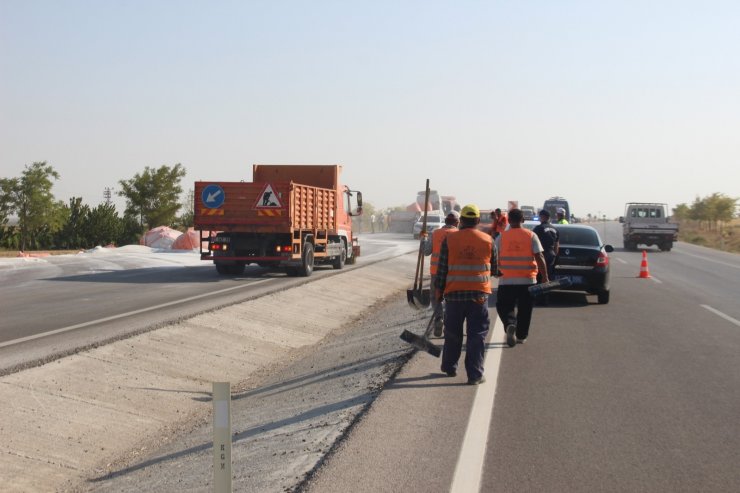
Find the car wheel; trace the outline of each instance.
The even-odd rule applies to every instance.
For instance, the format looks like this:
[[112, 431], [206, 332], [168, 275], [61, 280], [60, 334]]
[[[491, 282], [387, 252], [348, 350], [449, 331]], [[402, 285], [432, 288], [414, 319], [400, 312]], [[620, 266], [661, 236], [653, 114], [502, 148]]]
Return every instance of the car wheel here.
[[608, 304], [610, 296], [610, 291], [606, 290], [602, 290], [604, 291], [600, 291], [597, 295], [598, 303], [601, 304]]

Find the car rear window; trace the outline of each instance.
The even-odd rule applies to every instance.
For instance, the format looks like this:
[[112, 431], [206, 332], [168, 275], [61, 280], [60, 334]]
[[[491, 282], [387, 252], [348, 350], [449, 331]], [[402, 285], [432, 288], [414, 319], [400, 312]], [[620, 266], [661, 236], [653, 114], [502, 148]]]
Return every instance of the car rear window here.
[[599, 246], [599, 241], [597, 233], [591, 229], [581, 228], [558, 228], [560, 239], [560, 244], [578, 245]]

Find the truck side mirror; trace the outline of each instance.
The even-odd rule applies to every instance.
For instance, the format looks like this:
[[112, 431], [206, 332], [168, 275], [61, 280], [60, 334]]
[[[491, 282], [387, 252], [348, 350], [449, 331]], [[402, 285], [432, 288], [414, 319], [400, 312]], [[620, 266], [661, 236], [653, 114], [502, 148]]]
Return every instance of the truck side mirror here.
[[624, 223], [624, 218], [625, 217], [621, 216], [619, 218], [619, 223]]

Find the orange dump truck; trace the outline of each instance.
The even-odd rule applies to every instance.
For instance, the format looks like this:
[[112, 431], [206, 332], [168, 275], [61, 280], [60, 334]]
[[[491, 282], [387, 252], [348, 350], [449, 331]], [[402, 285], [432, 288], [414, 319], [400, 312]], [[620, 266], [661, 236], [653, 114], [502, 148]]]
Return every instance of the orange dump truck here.
[[[310, 276], [315, 264], [328, 264], [339, 270], [347, 263], [353, 263], [360, 254], [359, 242], [353, 233], [351, 217], [362, 214], [362, 194], [339, 183], [339, 177], [342, 169], [341, 165], [276, 165], [254, 164], [252, 182], [219, 182], [195, 181], [194, 225], [201, 235], [201, 260], [213, 260], [219, 274], [241, 274], [247, 264], [283, 269], [291, 276]], [[203, 250], [203, 244], [208, 244], [208, 251]]]

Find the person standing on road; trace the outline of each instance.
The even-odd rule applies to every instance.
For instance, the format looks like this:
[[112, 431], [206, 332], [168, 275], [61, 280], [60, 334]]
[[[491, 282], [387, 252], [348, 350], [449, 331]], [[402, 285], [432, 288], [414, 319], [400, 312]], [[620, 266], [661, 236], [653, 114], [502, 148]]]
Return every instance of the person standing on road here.
[[564, 208], [557, 208], [556, 213], [556, 224], [569, 224], [568, 220], [565, 217], [566, 212]]
[[463, 325], [467, 326], [467, 336], [465, 366], [469, 386], [483, 383], [485, 343], [490, 324], [488, 309], [488, 297], [491, 292], [490, 276], [498, 273], [497, 252], [491, 236], [477, 229], [480, 219], [480, 211], [476, 205], [470, 204], [462, 208], [460, 215], [460, 230], [448, 234], [441, 244], [436, 280], [436, 294], [438, 302], [445, 301], [444, 328], [445, 337], [442, 356], [441, 370], [451, 377], [456, 376], [458, 363], [462, 350], [463, 334]]
[[500, 208], [496, 208], [492, 214], [492, 218], [491, 235], [494, 239], [498, 237], [503, 231], [505, 231], [508, 224], [508, 220], [506, 214], [503, 213]]
[[443, 333], [443, 313], [444, 306], [437, 312], [438, 299], [442, 297], [437, 297], [436, 288], [436, 280], [442, 243], [449, 233], [458, 231], [459, 219], [459, 213], [456, 211], [452, 211], [445, 217], [445, 226], [432, 232], [431, 241], [427, 238], [427, 232], [421, 232], [425, 242], [424, 249], [424, 255], [428, 256], [431, 255], [430, 262], [430, 269], [432, 296], [432, 306], [435, 311], [434, 330], [434, 335], [439, 338]]
[[[539, 212], [540, 224], [534, 227], [533, 231], [539, 239], [543, 249], [543, 254], [547, 268], [548, 279], [554, 279], [554, 270], [555, 260], [559, 252], [559, 233], [550, 223], [550, 212], [544, 209]], [[538, 301], [541, 305], [546, 305], [548, 295], [544, 293]], [[542, 284], [542, 273], [538, 273], [537, 278], [538, 282]]]
[[537, 236], [533, 232], [521, 227], [523, 215], [520, 209], [512, 209], [509, 213], [509, 221], [510, 229], [501, 233], [495, 242], [497, 250], [500, 252], [499, 267], [502, 273], [500, 278], [496, 304], [497, 312], [505, 326], [507, 346], [514, 347], [517, 343], [524, 343], [528, 337], [533, 307], [533, 303], [528, 291], [529, 286], [536, 284], [537, 272], [541, 272], [543, 282], [549, 282], [542, 246]]
[[371, 228], [371, 233], [375, 233], [375, 230], [376, 218], [375, 214], [371, 214], [370, 218]]

